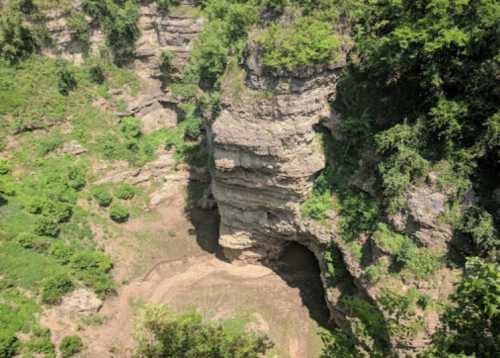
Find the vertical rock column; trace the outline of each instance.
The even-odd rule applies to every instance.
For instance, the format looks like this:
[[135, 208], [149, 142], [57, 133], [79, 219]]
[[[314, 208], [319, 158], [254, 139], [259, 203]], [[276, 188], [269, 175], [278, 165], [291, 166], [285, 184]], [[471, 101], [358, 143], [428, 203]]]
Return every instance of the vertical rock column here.
[[289, 240], [298, 241], [317, 253], [318, 242], [314, 242], [310, 235], [301, 235], [300, 205], [311, 192], [315, 174], [325, 167], [325, 160], [319, 136], [314, 128], [329, 112], [328, 99], [335, 95], [337, 72], [333, 69], [320, 69], [280, 78], [266, 76], [251, 57], [247, 62], [246, 72], [238, 69], [227, 71], [223, 85], [222, 111], [211, 127], [211, 143], [214, 162], [212, 190], [221, 214], [220, 244], [229, 259], [250, 262], [264, 261], [277, 257]]

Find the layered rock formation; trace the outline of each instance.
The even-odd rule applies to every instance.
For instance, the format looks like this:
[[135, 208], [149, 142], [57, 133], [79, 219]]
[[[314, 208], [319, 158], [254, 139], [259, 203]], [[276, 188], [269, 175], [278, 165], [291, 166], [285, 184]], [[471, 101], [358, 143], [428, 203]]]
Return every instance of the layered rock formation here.
[[335, 87], [338, 74], [335, 69], [323, 69], [295, 77], [274, 78], [264, 75], [255, 58], [251, 56], [247, 59], [247, 72], [243, 73], [235, 67], [227, 72], [223, 88], [221, 113], [211, 125], [212, 148], [215, 167], [213, 173], [212, 190], [221, 214], [220, 243], [227, 257], [248, 262], [265, 261], [278, 256], [288, 240], [300, 241], [320, 256], [319, 242], [314, 242], [301, 235], [300, 205], [311, 191], [315, 174], [325, 167], [325, 161], [319, 137], [314, 128], [329, 111], [328, 99], [335, 95]]
[[[396, 323], [410, 327], [420, 323], [422, 327], [406, 336], [392, 333], [395, 323], [393, 313], [381, 304], [379, 298], [387, 293], [388, 286], [403, 295], [418, 287], [419, 292], [441, 302], [453, 289], [454, 272], [445, 267], [440, 267], [426, 283], [411, 278], [388, 276], [388, 281], [375, 284], [368, 279], [367, 268], [371, 265], [390, 266], [392, 257], [380, 250], [371, 236], [362, 233], [352, 242], [346, 242], [338, 234], [336, 213], [332, 210], [327, 226], [302, 217], [300, 207], [311, 192], [315, 177], [326, 165], [318, 127], [336, 117], [330, 111], [329, 101], [335, 98], [337, 81], [341, 64], [327, 68], [314, 68], [293, 74], [271, 75], [265, 72], [259, 62], [259, 54], [250, 42], [248, 53], [242, 68], [234, 63], [226, 72], [222, 87], [222, 110], [218, 117], [209, 123], [209, 140], [212, 157], [212, 189], [221, 217], [219, 242], [227, 258], [233, 261], [269, 263], [278, 258], [290, 242], [298, 242], [314, 253], [318, 261], [325, 290], [325, 297], [332, 319], [341, 327], [361, 339], [361, 349], [367, 353], [381, 348], [400, 354], [413, 355], [428, 344], [438, 322], [436, 310], [418, 310], [408, 321]], [[397, 217], [389, 219], [395, 229], [406, 234], [420, 247], [430, 247], [437, 253], [444, 253], [452, 236], [451, 227], [440, 220], [447, 207], [448, 196], [431, 183], [426, 186], [412, 187], [406, 195], [407, 209]], [[364, 302], [373, 316], [380, 320], [380, 327], [366, 340], [366, 325], [341, 301], [347, 297], [352, 302]], [[352, 183], [371, 194], [373, 185], [359, 174], [360, 183]], [[329, 265], [336, 265], [337, 272], [345, 271], [341, 279], [331, 277], [332, 271]], [[362, 261], [353, 250], [352, 243], [362, 250]], [[326, 125], [332, 132], [336, 127]]]
[[[156, 2], [149, 0], [143, 0], [139, 10], [139, 19], [137, 25], [141, 35], [136, 44], [135, 59], [128, 65], [140, 79], [141, 87], [137, 96], [131, 97], [120, 93], [115, 95], [127, 103], [128, 109], [120, 114], [124, 116], [133, 115], [141, 118], [143, 122], [143, 131], [147, 133], [162, 128], [173, 128], [177, 123], [176, 103], [168, 94], [166, 86], [169, 80], [161, 72], [160, 66], [162, 52], [169, 51], [173, 56], [174, 72], [179, 73], [187, 62], [188, 55], [194, 40], [203, 27], [204, 18], [193, 16], [195, 1], [186, 0], [181, 3], [180, 7], [172, 9], [170, 13], [164, 16], [158, 8]], [[97, 24], [87, 17], [90, 30], [89, 49], [85, 49], [68, 25], [68, 19], [72, 11], [82, 11], [80, 3], [76, 1], [72, 9], [54, 10], [46, 12], [47, 26], [52, 42], [50, 46], [44, 49], [44, 55], [60, 58], [79, 64], [83, 62], [87, 51], [91, 54], [98, 55], [106, 43], [105, 35]]]

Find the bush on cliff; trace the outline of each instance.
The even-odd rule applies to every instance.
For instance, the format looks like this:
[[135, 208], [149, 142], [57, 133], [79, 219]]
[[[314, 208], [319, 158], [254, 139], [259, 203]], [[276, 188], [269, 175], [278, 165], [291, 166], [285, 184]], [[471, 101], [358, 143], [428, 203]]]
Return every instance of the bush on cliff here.
[[69, 292], [73, 290], [74, 285], [70, 278], [65, 274], [62, 274], [49, 278], [43, 282], [42, 286], [42, 290], [41, 297], [43, 303], [50, 304], [56, 304], [60, 303], [62, 297]]
[[476, 258], [470, 258], [466, 265], [465, 277], [451, 297], [452, 301], [451, 305], [447, 307], [442, 317], [443, 327], [434, 337], [434, 347], [430, 349], [427, 357], [446, 356], [463, 353], [472, 356], [492, 358], [497, 356], [500, 342], [500, 268], [498, 262], [489, 262]]
[[117, 64], [122, 65], [131, 61], [135, 52], [135, 41], [140, 37], [140, 32], [137, 23], [139, 16], [139, 3], [134, 0], [83, 0], [82, 6], [85, 13], [98, 21], [106, 36], [107, 44], [113, 54], [113, 59]]
[[6, 5], [0, 4], [0, 12], [3, 14], [0, 18], [0, 56], [11, 63], [15, 63], [26, 58], [34, 52], [40, 47], [40, 40], [32, 27], [28, 26], [24, 19], [25, 15], [20, 11], [14, 7], [9, 7], [10, 3]]
[[257, 42], [261, 49], [263, 58], [264, 65], [271, 71], [285, 70], [292, 71], [309, 66], [317, 64], [327, 64], [335, 61], [337, 52], [340, 48], [342, 42], [340, 37], [334, 33], [331, 23], [308, 17], [299, 17], [290, 24], [273, 24], [259, 35]]

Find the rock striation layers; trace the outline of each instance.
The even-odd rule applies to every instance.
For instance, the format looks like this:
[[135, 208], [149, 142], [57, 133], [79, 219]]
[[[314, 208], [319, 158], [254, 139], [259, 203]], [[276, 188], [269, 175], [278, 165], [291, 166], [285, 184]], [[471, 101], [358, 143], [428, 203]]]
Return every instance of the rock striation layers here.
[[[170, 52], [173, 57], [174, 76], [182, 70], [186, 63], [194, 40], [202, 29], [205, 21], [202, 17], [195, 16], [194, 9], [195, 1], [185, 0], [180, 5], [164, 15], [158, 8], [156, 2], [149, 0], [142, 0], [139, 10], [139, 17], [137, 25], [141, 35], [136, 44], [135, 56], [132, 62], [128, 65], [140, 79], [140, 89], [138, 95], [133, 97], [122, 94], [117, 95], [128, 104], [127, 110], [120, 114], [124, 116], [130, 115], [140, 117], [143, 122], [143, 132], [148, 133], [158, 129], [175, 127], [177, 120], [176, 101], [165, 91], [169, 80], [161, 71], [161, 54], [165, 51]], [[44, 54], [53, 57], [62, 58], [77, 64], [83, 63], [87, 52], [93, 55], [99, 55], [101, 50], [106, 44], [106, 37], [97, 24], [87, 17], [90, 29], [89, 38], [89, 49], [85, 49], [69, 26], [68, 19], [72, 11], [82, 11], [80, 2], [75, 1], [72, 9], [46, 11], [45, 15], [47, 27], [51, 40], [51, 46], [44, 49]]]
[[277, 257], [289, 240], [301, 242], [319, 255], [318, 244], [301, 235], [300, 204], [304, 201], [312, 189], [315, 174], [324, 168], [325, 162], [320, 140], [315, 128], [329, 112], [328, 99], [335, 95], [335, 87], [338, 74], [335, 69], [324, 69], [293, 77], [273, 78], [266, 77], [259, 66], [250, 56], [246, 61], [247, 72], [234, 68], [228, 70], [223, 86], [221, 113], [210, 126], [211, 142], [214, 164], [212, 190], [221, 214], [220, 244], [228, 258], [250, 262], [265, 261]]
[[[336, 115], [331, 112], [329, 101], [335, 99], [337, 81], [342, 63], [328, 67], [307, 69], [298, 73], [269, 74], [260, 64], [258, 51], [250, 39], [243, 65], [230, 63], [222, 81], [221, 110], [217, 118], [208, 121], [208, 139], [211, 156], [212, 192], [220, 213], [220, 245], [226, 257], [233, 262], [262, 263], [267, 264], [280, 257], [291, 242], [298, 242], [314, 253], [318, 261], [330, 317], [336, 324], [356, 337], [360, 337], [361, 348], [366, 356], [380, 348], [398, 355], [412, 355], [427, 346], [438, 322], [438, 314], [433, 310], [419, 310], [411, 320], [400, 323], [409, 327], [416, 322], [423, 322], [420, 330], [407, 336], [393, 334], [394, 316], [378, 299], [387, 292], [385, 283], [404, 295], [417, 285], [421, 293], [437, 300], [444, 300], [452, 289], [452, 279], [442, 280], [455, 274], [446, 267], [440, 268], [429, 282], [416, 282], [409, 278], [388, 275], [388, 282], [376, 284], [370, 280], [366, 269], [371, 265], [389, 266], [393, 258], [381, 250], [369, 234], [361, 234], [349, 243], [339, 236], [337, 214], [333, 209], [326, 223], [318, 223], [301, 216], [301, 205], [311, 193], [315, 177], [327, 165], [321, 141], [321, 130], [335, 131], [335, 126], [328, 125]], [[404, 233], [420, 247], [432, 248], [436, 252], [445, 252], [452, 235], [450, 227], [439, 220], [446, 208], [447, 198], [430, 180], [428, 185], [410, 188], [406, 196], [408, 207], [404, 212], [388, 220], [398, 232]], [[370, 332], [370, 338], [366, 340], [366, 327], [349, 304], [359, 304], [370, 311], [371, 316], [380, 321], [380, 327]], [[360, 183], [352, 183], [370, 195], [372, 186], [359, 174]], [[362, 259], [353, 248], [353, 244], [359, 248]]]

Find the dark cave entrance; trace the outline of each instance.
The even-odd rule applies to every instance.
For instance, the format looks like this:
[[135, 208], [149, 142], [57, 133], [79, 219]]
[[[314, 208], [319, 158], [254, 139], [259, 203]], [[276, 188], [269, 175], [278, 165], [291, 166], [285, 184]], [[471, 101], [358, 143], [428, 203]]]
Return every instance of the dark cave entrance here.
[[274, 268], [276, 273], [285, 280], [290, 287], [298, 288], [304, 305], [308, 309], [310, 317], [316, 321], [321, 327], [328, 328], [332, 328], [329, 318], [330, 314], [325, 299], [325, 294], [320, 275], [321, 273], [319, 263], [313, 252], [305, 246], [296, 242], [288, 242], [285, 247], [279, 259], [274, 262]]

